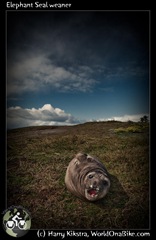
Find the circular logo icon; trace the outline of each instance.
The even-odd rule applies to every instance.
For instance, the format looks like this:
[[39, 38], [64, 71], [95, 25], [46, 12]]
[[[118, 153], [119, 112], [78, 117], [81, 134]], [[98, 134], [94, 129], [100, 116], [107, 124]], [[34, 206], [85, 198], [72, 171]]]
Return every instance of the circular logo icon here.
[[20, 206], [11, 206], [4, 212], [3, 221], [3, 225], [5, 232], [9, 235], [13, 237], [21, 237], [25, 235], [29, 230], [31, 226], [31, 218], [29, 213], [27, 210]]

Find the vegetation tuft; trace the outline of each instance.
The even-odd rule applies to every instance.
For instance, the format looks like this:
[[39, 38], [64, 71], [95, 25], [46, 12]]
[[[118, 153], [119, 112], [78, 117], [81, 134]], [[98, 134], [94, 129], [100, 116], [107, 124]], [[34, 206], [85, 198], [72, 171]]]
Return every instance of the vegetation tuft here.
[[[41, 229], [149, 229], [149, 127], [147, 122], [136, 123], [130, 122], [123, 123], [114, 121], [109, 122], [93, 122], [72, 126], [52, 127], [54, 126], [31, 127], [9, 130], [7, 135], [7, 206], [20, 205], [28, 209], [31, 214], [32, 220], [32, 229]], [[64, 180], [66, 169], [70, 161], [79, 151], [85, 152], [99, 158], [105, 165], [111, 176], [111, 187], [107, 196], [98, 202], [92, 203], [80, 200], [67, 191]]]

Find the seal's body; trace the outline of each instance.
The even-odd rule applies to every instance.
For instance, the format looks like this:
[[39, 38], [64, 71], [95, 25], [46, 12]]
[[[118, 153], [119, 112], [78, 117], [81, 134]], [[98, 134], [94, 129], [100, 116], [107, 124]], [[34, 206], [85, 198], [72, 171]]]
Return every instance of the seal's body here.
[[66, 171], [65, 182], [67, 189], [72, 193], [78, 197], [89, 200], [90, 201], [95, 201], [100, 199], [104, 197], [107, 193], [110, 187], [110, 182], [109, 175], [104, 165], [97, 159], [87, 154], [79, 153], [78, 153], [71, 161], [68, 166]]

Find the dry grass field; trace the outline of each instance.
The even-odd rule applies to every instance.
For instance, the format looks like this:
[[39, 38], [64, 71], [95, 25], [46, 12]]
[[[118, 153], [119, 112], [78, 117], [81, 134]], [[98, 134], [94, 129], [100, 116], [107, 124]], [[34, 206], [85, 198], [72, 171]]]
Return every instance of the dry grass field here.
[[[32, 221], [32, 229], [125, 229], [149, 229], [149, 223], [150, 166], [149, 149], [149, 128], [148, 123], [142, 123], [107, 121], [109, 122], [93, 122], [72, 126], [66, 126], [58, 127], [52, 126], [30, 127], [12, 130], [8, 130], [7, 137], [7, 206], [20, 205], [24, 207], [31, 213]], [[105, 198], [94, 203], [80, 200], [67, 191], [64, 181], [65, 173], [69, 162], [79, 151], [87, 153], [97, 157], [102, 161], [111, 175], [111, 187], [109, 192]]]

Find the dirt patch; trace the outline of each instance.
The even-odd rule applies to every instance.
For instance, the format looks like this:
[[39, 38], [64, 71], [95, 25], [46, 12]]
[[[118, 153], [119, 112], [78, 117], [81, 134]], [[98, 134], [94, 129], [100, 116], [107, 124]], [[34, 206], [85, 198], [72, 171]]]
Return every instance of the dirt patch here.
[[47, 135], [52, 134], [56, 133], [54, 134], [66, 132], [67, 130], [68, 129], [63, 129], [57, 128], [55, 129], [48, 129], [37, 131], [35, 132], [38, 134], [49, 134]]
[[39, 137], [44, 135], [45, 137], [45, 135], [48, 136], [55, 134], [55, 135], [57, 134], [61, 134], [68, 131], [67, 130], [66, 128], [56, 128], [50, 129], [52, 128], [46, 129], [48, 128], [44, 129], [37, 129], [39, 130], [35, 129], [31, 129], [31, 128], [26, 131], [23, 131], [23, 135], [26, 135], [28, 137]]

